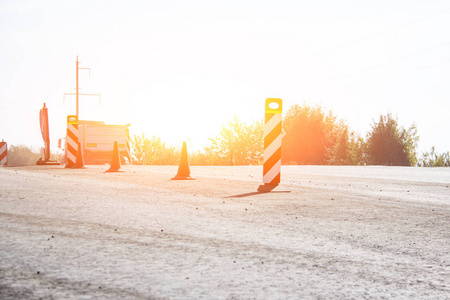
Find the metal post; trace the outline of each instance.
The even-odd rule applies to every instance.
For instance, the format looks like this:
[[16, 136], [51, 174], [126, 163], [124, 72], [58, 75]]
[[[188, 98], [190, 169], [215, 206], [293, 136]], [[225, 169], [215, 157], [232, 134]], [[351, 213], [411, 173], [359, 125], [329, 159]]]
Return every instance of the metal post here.
[[79, 66], [79, 62], [78, 57], [77, 55], [76, 66], [76, 93], [64, 93], [63, 101], [65, 101], [65, 96], [68, 95], [75, 95], [76, 97], [76, 112], [77, 120], [79, 117], [79, 97], [80, 95], [89, 96], [98, 96], [99, 98], [99, 104], [100, 102], [100, 94], [93, 94], [79, 93], [79, 70], [82, 69], [89, 70], [89, 77], [90, 75], [90, 68], [80, 68]]
[[79, 114], [79, 78], [78, 74], [79, 70], [79, 64], [78, 57], [77, 55], [76, 68], [76, 115], [78, 120]]

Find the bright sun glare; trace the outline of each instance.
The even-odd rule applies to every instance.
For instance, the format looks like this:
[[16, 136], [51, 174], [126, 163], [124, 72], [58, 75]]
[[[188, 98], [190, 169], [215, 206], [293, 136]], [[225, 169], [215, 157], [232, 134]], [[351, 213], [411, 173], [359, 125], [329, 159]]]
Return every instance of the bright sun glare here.
[[[87, 70], [79, 71], [81, 93], [101, 93], [101, 105], [95, 97], [80, 97], [80, 119], [103, 120], [109, 124], [131, 124], [131, 133], [160, 137], [169, 144], [180, 145], [185, 139], [197, 150], [208, 144], [208, 137], [213, 137], [235, 116], [248, 123], [263, 119], [265, 98], [283, 98], [285, 113], [292, 104], [318, 104], [348, 122], [351, 129], [365, 134], [373, 120], [390, 111], [397, 115], [404, 127], [416, 122], [421, 139], [421, 149], [429, 149], [433, 144], [442, 150], [450, 149], [450, 140], [441, 138], [450, 128], [448, 117], [449, 44], [442, 36], [442, 28], [450, 27], [447, 7], [407, 1], [378, 1], [362, 7], [351, 1], [337, 2], [333, 1], [302, 3], [294, 1], [271, 2], [245, 1], [230, 1], [226, 5], [201, 1], [172, 3], [132, 1], [124, 5], [106, 1], [80, 2], [72, 6], [30, 3], [25, 5], [3, 0], [0, 6], [0, 35], [4, 47], [0, 50], [2, 91], [0, 106], [1, 137], [13, 144], [42, 146], [37, 118], [42, 103], [46, 101], [49, 112], [52, 145], [65, 134], [65, 117], [74, 113], [74, 97], [67, 97], [63, 104], [63, 94], [73, 92], [75, 87], [75, 58], [79, 56], [82, 67], [91, 68], [91, 75]], [[433, 109], [424, 109], [424, 101]]]

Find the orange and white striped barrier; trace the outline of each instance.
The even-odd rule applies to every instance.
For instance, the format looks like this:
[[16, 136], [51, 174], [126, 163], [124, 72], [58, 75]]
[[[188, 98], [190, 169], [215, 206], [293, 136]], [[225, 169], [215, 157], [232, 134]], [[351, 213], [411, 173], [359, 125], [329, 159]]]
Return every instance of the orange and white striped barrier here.
[[3, 139], [1, 143], [0, 141], [0, 166], [6, 166], [7, 164], [7, 144]]
[[76, 115], [68, 115], [67, 118], [67, 124], [66, 147], [66, 168], [71, 168], [75, 166], [76, 159], [78, 148], [78, 142], [79, 144], [78, 135], [78, 119]]
[[264, 153], [263, 176], [263, 185], [259, 185], [258, 191], [263, 192], [267, 192], [272, 190], [280, 183], [281, 163], [281, 143], [283, 135], [282, 130], [282, 100], [278, 98], [267, 98], [265, 104], [265, 116], [264, 139]]

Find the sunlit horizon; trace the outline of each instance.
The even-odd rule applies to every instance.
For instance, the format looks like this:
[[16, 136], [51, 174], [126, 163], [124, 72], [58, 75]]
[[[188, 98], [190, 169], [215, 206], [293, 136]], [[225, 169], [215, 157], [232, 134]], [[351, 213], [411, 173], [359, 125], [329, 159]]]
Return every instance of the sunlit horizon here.
[[447, 113], [450, 109], [448, 83], [450, 76], [449, 41], [442, 36], [442, 28], [448, 28], [450, 9], [441, 3], [426, 4], [415, 1], [385, 1], [359, 6], [351, 1], [336, 3], [331, 1], [303, 4], [292, 1], [261, 3], [254, 1], [230, 1], [226, 5], [202, 1], [170, 3], [131, 1], [125, 5], [109, 1], [83, 2], [67, 5], [52, 1], [25, 4], [13, 1], [3, 1], [0, 5], [2, 48], [0, 52], [2, 91], [0, 95], [0, 137], [11, 145], [22, 144], [38, 148], [43, 146], [38, 119], [39, 110], [45, 101], [49, 111], [51, 150], [55, 152], [58, 139], [65, 136], [66, 116], [75, 113], [75, 97], [67, 96], [63, 102], [63, 94], [75, 91], [75, 60], [78, 55], [82, 67], [91, 68], [91, 73], [79, 71], [80, 92], [101, 94], [101, 105], [96, 97], [80, 97], [80, 119], [103, 121], [108, 124], [131, 124], [130, 135], [157, 136], [168, 144], [178, 147], [186, 140], [191, 150], [200, 150], [235, 116], [247, 124], [264, 119], [264, 99], [272, 97], [284, 99], [284, 114], [293, 104], [319, 105], [347, 122], [350, 129], [364, 136], [381, 114], [392, 113], [404, 128], [416, 123], [420, 137], [418, 155], [436, 145], [437, 151], [450, 151], [450, 141], [447, 137], [450, 125]]

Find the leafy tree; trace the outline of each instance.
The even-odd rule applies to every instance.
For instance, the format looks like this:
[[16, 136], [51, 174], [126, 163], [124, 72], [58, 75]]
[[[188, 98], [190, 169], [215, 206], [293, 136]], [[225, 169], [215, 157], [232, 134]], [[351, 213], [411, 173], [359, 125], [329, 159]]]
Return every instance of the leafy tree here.
[[372, 129], [367, 135], [366, 152], [369, 164], [376, 165], [412, 166], [416, 164], [417, 160], [416, 155], [416, 151], [418, 139], [416, 126], [412, 125], [407, 130], [399, 126], [397, 120], [393, 118], [390, 113], [385, 116], [381, 114], [379, 122], [373, 122]]
[[435, 152], [435, 147], [433, 146], [430, 151], [431, 152], [426, 152], [422, 154], [422, 158], [420, 159], [419, 166], [426, 167], [446, 167], [450, 166], [450, 152], [448, 151], [445, 153], [440, 154]]
[[199, 151], [201, 150], [191, 153], [190, 152], [189, 161], [191, 165], [199, 165], [203, 166], [212, 165], [220, 165], [221, 163], [221, 159], [217, 157], [213, 151], [205, 147], [204, 151]]
[[228, 126], [223, 126], [222, 131], [218, 134], [216, 138], [209, 138], [211, 145], [205, 149], [209, 156], [215, 157], [214, 162], [221, 165], [239, 165], [260, 164], [262, 159], [263, 151], [263, 144], [264, 128], [262, 122], [257, 121], [249, 125], [243, 124], [236, 116], [233, 121], [229, 122]]
[[358, 134], [352, 132], [350, 135], [348, 145], [348, 165], [365, 165], [367, 160], [367, 156], [365, 152], [366, 144], [363, 138]]
[[282, 156], [283, 163], [308, 164], [317, 165], [331, 163], [340, 164], [348, 160], [347, 146], [348, 140], [348, 127], [343, 121], [339, 121], [331, 112], [325, 113], [319, 105], [314, 107], [304, 104], [303, 106], [297, 105], [292, 106], [286, 114], [283, 124], [286, 134], [283, 139]]
[[142, 136], [135, 135], [132, 141], [133, 153], [132, 157], [133, 163], [141, 165], [159, 165], [166, 164], [168, 165], [177, 164], [180, 156], [178, 151], [173, 147], [166, 146], [166, 143], [161, 141], [161, 139], [154, 136], [150, 139], [146, 138], [144, 134], [140, 135]]
[[328, 157], [329, 155], [328, 161], [330, 164], [337, 165], [345, 165], [349, 164], [349, 138], [348, 129], [344, 129], [344, 130], [340, 135], [337, 141], [334, 145], [328, 152]]
[[328, 152], [329, 157], [328, 162], [329, 164], [338, 165], [365, 165], [365, 156], [364, 151], [365, 143], [362, 137], [353, 132], [349, 133], [348, 128], [344, 127], [344, 130], [341, 132], [337, 142], [334, 145]]

